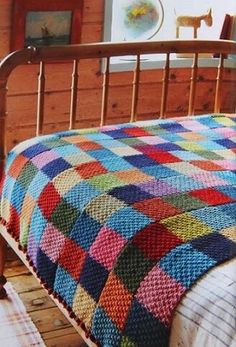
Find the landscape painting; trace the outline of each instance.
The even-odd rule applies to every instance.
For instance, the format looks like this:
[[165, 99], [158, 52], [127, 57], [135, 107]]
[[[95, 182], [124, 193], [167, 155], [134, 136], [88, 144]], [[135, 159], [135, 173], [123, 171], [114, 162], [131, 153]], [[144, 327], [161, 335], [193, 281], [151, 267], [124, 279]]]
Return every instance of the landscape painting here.
[[39, 47], [44, 46], [48, 46], [63, 45], [70, 44], [71, 40], [72, 20], [72, 11], [28, 11], [26, 15], [25, 32], [25, 39], [24, 46], [35, 46]]

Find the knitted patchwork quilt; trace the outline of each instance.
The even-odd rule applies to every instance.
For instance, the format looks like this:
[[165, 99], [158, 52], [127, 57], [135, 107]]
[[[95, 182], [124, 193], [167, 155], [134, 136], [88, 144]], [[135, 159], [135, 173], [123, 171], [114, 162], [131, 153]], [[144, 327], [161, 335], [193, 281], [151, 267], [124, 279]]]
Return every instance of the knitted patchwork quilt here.
[[184, 293], [208, 270], [214, 266], [236, 256], [236, 115], [215, 114], [183, 118], [140, 122], [111, 126], [95, 129], [69, 131], [38, 137], [24, 142], [14, 148], [8, 156], [1, 196], [1, 222], [19, 243], [21, 249], [26, 252], [29, 262], [47, 289], [64, 304], [70, 314], [100, 346], [111, 347], [168, 347], [173, 312]]

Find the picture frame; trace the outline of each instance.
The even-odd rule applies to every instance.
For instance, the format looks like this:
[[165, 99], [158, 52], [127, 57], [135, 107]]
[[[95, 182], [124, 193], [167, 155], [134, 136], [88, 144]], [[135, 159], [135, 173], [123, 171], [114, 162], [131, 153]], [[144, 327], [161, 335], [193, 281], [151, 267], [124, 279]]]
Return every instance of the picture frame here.
[[76, 44], [81, 42], [81, 30], [83, 6], [83, 0], [66, 0], [68, 1], [58, 0], [51, 1], [45, 0], [14, 0], [13, 4], [12, 19], [12, 29], [10, 46], [10, 50], [13, 51], [21, 49], [28, 46], [37, 46], [35, 47], [46, 46]]

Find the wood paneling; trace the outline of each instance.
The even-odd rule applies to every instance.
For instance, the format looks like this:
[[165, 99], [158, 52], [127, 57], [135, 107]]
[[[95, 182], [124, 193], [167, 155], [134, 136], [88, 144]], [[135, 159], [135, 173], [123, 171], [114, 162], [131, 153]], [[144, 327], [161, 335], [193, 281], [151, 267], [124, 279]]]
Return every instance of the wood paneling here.
[[[10, 147], [22, 140], [34, 134], [36, 119], [37, 81], [39, 70], [38, 65], [34, 64], [30, 66], [19, 66], [12, 75], [9, 81], [8, 107], [9, 111], [8, 120], [9, 136], [7, 140]], [[55, 64], [47, 64], [45, 72], [46, 79], [45, 86], [47, 92], [45, 98], [45, 114], [46, 118], [45, 131], [50, 132], [63, 129], [65, 125], [69, 124], [70, 91], [71, 83], [72, 63]], [[101, 110], [102, 80], [99, 61], [86, 60], [79, 63], [78, 103], [76, 127], [88, 127], [98, 125]], [[131, 72], [113, 73], [110, 79], [108, 110], [108, 123], [116, 123], [128, 120], [130, 115], [133, 76]], [[159, 114], [160, 108], [162, 77], [162, 69], [149, 71], [141, 71], [140, 76], [141, 84], [139, 92], [138, 109], [138, 119], [154, 118]], [[169, 96], [167, 100], [167, 116], [177, 116], [186, 114], [188, 108], [187, 99], [189, 92], [190, 69], [175, 69], [170, 69], [170, 79]], [[102, 40], [103, 34], [104, 0], [84, 0], [84, 7], [82, 25], [82, 42], [94, 42]], [[198, 82], [196, 92], [196, 108], [195, 113], [211, 112], [213, 108], [213, 99], [215, 91], [212, 81], [217, 77], [215, 69], [198, 68]], [[12, 0], [0, 0], [0, 57], [5, 56], [9, 51], [9, 45], [11, 29], [11, 16]], [[235, 86], [236, 72], [229, 69], [224, 74], [224, 90], [222, 111], [232, 112], [236, 96], [234, 92]]]

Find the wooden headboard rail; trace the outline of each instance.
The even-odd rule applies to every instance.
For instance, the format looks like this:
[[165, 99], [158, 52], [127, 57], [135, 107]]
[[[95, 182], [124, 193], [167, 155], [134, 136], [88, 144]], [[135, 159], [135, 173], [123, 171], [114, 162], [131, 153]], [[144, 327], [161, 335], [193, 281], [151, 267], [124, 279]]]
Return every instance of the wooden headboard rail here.
[[7, 150], [6, 146], [7, 94], [7, 88], [8, 78], [12, 72], [18, 65], [32, 63], [39, 63], [38, 92], [36, 136], [43, 133], [44, 111], [45, 79], [45, 63], [57, 61], [73, 61], [73, 65], [71, 89], [70, 118], [69, 129], [75, 128], [76, 116], [78, 80], [78, 63], [80, 59], [105, 58], [105, 63], [102, 98], [101, 105], [101, 125], [106, 124], [110, 73], [109, 68], [110, 58], [117, 56], [133, 55], [137, 57], [134, 72], [132, 100], [130, 122], [135, 121], [136, 119], [139, 89], [140, 67], [140, 55], [147, 54], [166, 54], [166, 60], [163, 70], [162, 93], [159, 118], [163, 118], [165, 114], [168, 92], [170, 69], [170, 53], [191, 53], [193, 56], [192, 73], [191, 71], [188, 115], [194, 114], [194, 106], [199, 57], [199, 53], [219, 53], [216, 81], [214, 112], [219, 112], [221, 103], [221, 88], [223, 76], [224, 64], [224, 57], [228, 54], [236, 54], [236, 42], [232, 41], [220, 40], [213, 41], [205, 40], [171, 40], [169, 41], [156, 41], [134, 42], [110, 43], [98, 43], [36, 48], [32, 46], [10, 54], [0, 63], [0, 178], [2, 171]]

